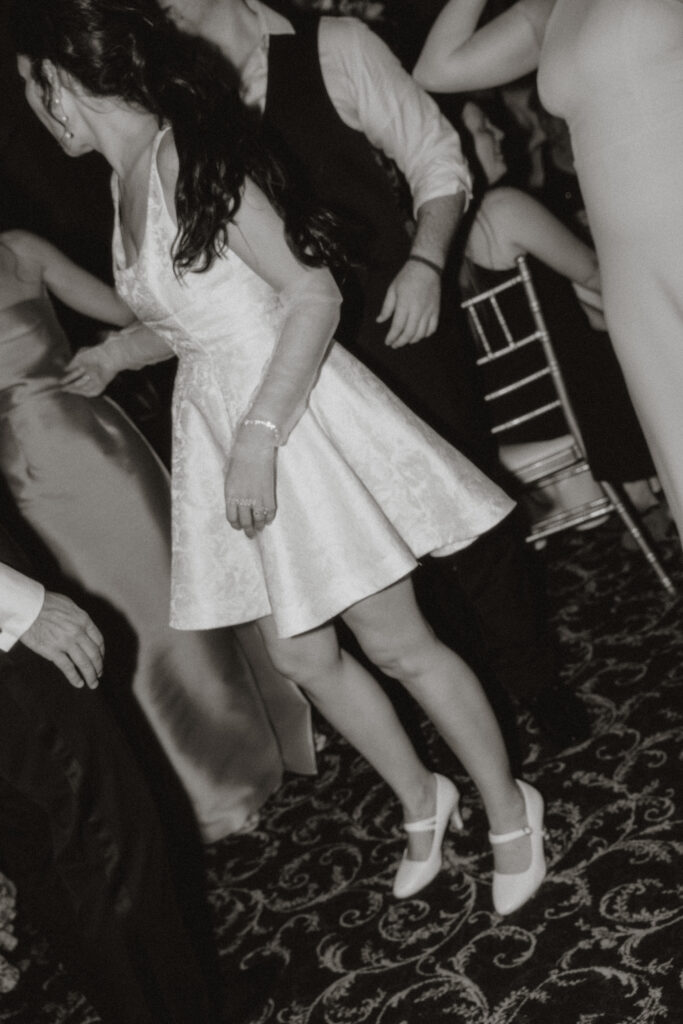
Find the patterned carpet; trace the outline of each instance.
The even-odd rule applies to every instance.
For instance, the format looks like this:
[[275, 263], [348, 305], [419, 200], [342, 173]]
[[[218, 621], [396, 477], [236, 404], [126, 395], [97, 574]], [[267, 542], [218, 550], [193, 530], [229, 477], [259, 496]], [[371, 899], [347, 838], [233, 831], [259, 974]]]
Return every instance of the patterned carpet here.
[[[681, 1020], [683, 1001], [683, 886], [678, 878], [683, 844], [681, 781], [683, 706], [683, 626], [680, 603], [670, 603], [640, 556], [623, 551], [616, 522], [590, 532], [554, 540], [547, 548], [553, 614], [562, 641], [563, 681], [581, 692], [594, 720], [591, 740], [556, 757], [546, 753], [526, 720], [521, 723], [530, 747], [524, 774], [543, 791], [547, 802], [549, 878], [536, 898], [510, 919], [497, 918], [490, 905], [490, 860], [481, 805], [471, 785], [429, 728], [424, 729], [434, 766], [456, 778], [464, 793], [466, 832], [446, 842], [446, 869], [422, 895], [399, 903], [391, 898], [389, 887], [402, 846], [397, 809], [385, 785], [338, 737], [326, 735], [318, 780], [291, 777], [270, 801], [256, 831], [222, 841], [207, 851], [207, 872], [217, 940], [226, 972], [255, 967], [263, 981], [259, 1004], [244, 1024], [417, 1024], [445, 1021], [472, 1024], [668, 1024]], [[39, 939], [17, 920], [17, 948], [5, 954], [19, 973], [18, 983], [0, 1002], [0, 1021], [15, 1024], [95, 1024], [99, 1017], [89, 1010]], [[668, 564], [683, 589], [683, 570], [673, 541], [665, 546]], [[3, 923], [0, 888], [0, 949]]]

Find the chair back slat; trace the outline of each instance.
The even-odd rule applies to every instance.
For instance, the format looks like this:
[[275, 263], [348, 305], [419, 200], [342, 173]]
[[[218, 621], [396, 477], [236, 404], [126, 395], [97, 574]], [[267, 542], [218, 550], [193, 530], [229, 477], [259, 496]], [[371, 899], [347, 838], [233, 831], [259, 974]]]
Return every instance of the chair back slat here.
[[474, 328], [475, 336], [484, 353], [483, 359], [492, 356], [492, 351], [489, 342], [479, 317], [479, 313], [475, 306], [468, 310], [471, 322]]
[[515, 342], [514, 338], [500, 307], [497, 295], [493, 295], [490, 299], [490, 303], [502, 334], [507, 344], [510, 349], [514, 348]]
[[527, 413], [521, 414], [516, 417], [501, 424], [495, 425], [490, 429], [493, 434], [499, 434], [544, 415], [549, 412], [562, 407], [560, 401], [557, 400], [535, 408]]
[[[479, 356], [477, 360], [477, 365], [485, 365], [490, 363], [497, 359], [504, 358], [509, 355], [509, 348], [504, 348], [492, 351], [489, 345], [489, 350], [487, 354]], [[523, 337], [515, 342], [515, 350], [518, 350], [538, 340], [538, 332], [535, 331], [531, 334]], [[478, 315], [474, 309], [469, 312], [471, 316]], [[488, 339], [486, 339], [486, 345], [488, 345]]]
[[[551, 372], [549, 367], [545, 367], [531, 374], [529, 374], [511, 383], [495, 390], [487, 393], [485, 397], [487, 401], [493, 401], [499, 398], [505, 397], [530, 384], [549, 376]], [[559, 402], [554, 405], [561, 404]]]

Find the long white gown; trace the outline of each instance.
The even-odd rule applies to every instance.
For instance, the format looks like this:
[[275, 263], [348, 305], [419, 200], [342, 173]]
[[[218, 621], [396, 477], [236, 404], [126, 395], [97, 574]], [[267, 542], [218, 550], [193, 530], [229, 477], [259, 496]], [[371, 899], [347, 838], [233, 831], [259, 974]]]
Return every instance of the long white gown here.
[[163, 132], [157, 138], [152, 162], [144, 240], [136, 263], [126, 267], [117, 213], [114, 240], [115, 281], [118, 291], [140, 319], [161, 336], [180, 357], [173, 402], [173, 526], [172, 623], [180, 628], [204, 628], [241, 622], [272, 614], [280, 636], [291, 636], [311, 629], [411, 572], [420, 556], [444, 547], [464, 547], [507, 515], [514, 503], [467, 460], [413, 415], [377, 378], [336, 343], [332, 343], [301, 419], [277, 454], [277, 519], [253, 540], [230, 527], [225, 517], [224, 471], [235, 431], [262, 381], [279, 336], [285, 313], [274, 290], [231, 251], [205, 272], [174, 277], [170, 254], [177, 230], [166, 208], [156, 165], [156, 151]]
[[539, 91], [544, 107], [568, 121], [580, 184], [601, 267], [606, 316], [610, 335], [679, 531], [683, 537], [683, 227], [683, 4], [675, 0], [557, 0], [543, 36], [539, 74]]

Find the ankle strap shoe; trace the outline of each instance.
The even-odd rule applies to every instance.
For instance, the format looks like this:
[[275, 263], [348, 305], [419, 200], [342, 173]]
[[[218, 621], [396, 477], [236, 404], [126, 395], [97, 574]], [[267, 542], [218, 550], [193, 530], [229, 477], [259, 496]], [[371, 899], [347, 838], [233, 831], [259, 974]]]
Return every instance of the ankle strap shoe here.
[[453, 827], [462, 831], [463, 824], [459, 809], [459, 792], [452, 782], [439, 774], [435, 774], [436, 788], [436, 814], [430, 818], [403, 824], [405, 832], [434, 831], [429, 856], [424, 860], [415, 861], [408, 858], [405, 851], [393, 884], [393, 895], [398, 898], [405, 898], [414, 895], [430, 883], [440, 871], [442, 863], [441, 848], [446, 830], [450, 822]]
[[496, 834], [489, 832], [489, 840], [492, 845], [503, 844], [526, 836], [530, 838], [531, 858], [529, 866], [524, 872], [509, 874], [499, 873], [494, 870], [492, 895], [494, 908], [501, 915], [509, 915], [527, 902], [540, 886], [546, 876], [546, 864], [543, 845], [544, 833], [543, 825], [544, 811], [543, 798], [535, 788], [520, 780], [515, 780], [524, 798], [527, 824], [523, 828], [503, 834]]

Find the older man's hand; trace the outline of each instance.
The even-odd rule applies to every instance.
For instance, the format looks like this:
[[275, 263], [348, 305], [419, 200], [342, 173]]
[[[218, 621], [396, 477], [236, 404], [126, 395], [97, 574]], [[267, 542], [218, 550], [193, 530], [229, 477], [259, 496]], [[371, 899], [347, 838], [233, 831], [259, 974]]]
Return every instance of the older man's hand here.
[[66, 596], [46, 591], [41, 611], [31, 626], [21, 637], [21, 643], [37, 654], [54, 663], [62, 672], [70, 684], [80, 689], [85, 685], [92, 689], [96, 688], [103, 669], [104, 643], [102, 635], [88, 615]]

